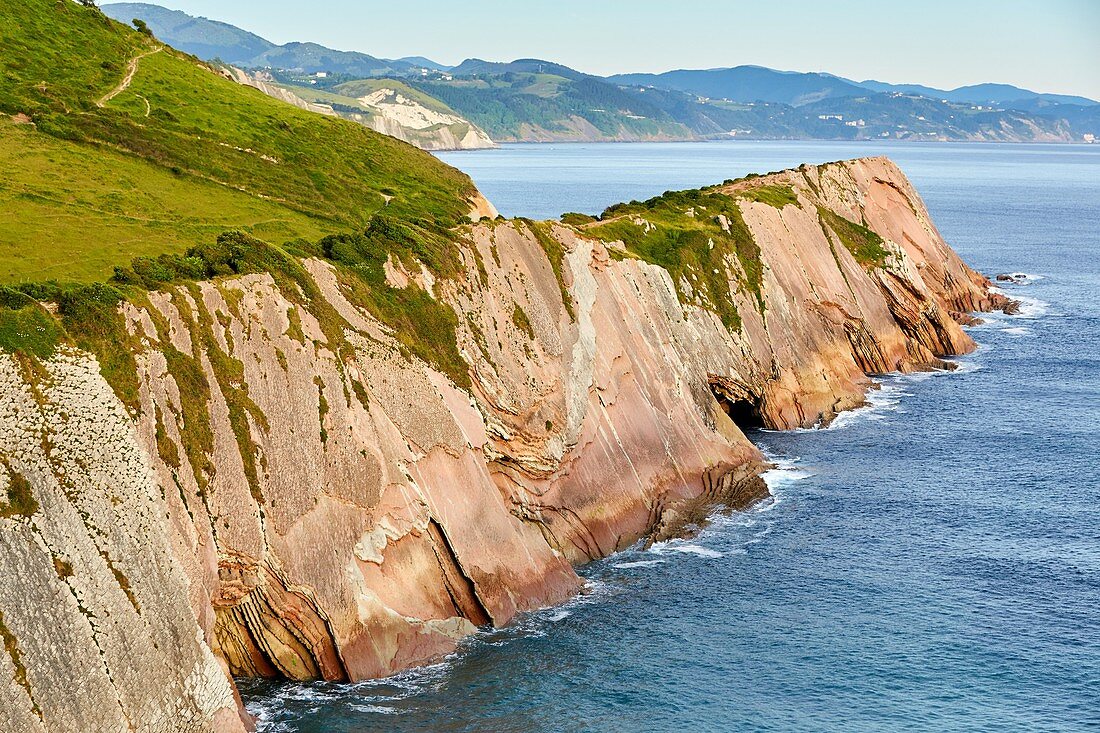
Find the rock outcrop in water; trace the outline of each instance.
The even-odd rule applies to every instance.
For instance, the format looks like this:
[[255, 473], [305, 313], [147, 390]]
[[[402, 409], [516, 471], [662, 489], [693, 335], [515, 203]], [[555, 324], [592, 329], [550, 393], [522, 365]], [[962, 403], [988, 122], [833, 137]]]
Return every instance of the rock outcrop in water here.
[[[743, 225], [758, 251], [754, 259], [724, 258], [712, 271], [683, 271], [678, 280], [629, 244], [609, 239], [606, 221], [574, 226], [519, 221], [478, 223], [455, 235], [462, 274], [445, 280], [389, 261], [385, 272], [392, 287], [423, 289], [452, 309], [464, 372], [448, 375], [416, 357], [395, 333], [356, 305], [331, 264], [306, 259], [311, 295], [266, 273], [179, 286], [123, 306], [139, 376], [138, 410], [126, 411], [90, 355], [65, 347], [44, 361], [0, 352], [0, 630], [6, 652], [1, 654], [0, 725], [6, 730], [233, 730], [245, 727], [223, 666], [234, 675], [341, 680], [380, 676], [439, 657], [478, 625], [508, 623], [517, 613], [562, 601], [582, 588], [573, 566], [645, 540], [673, 536], [701, 521], [716, 503], [739, 508], [765, 497], [764, 459], [741, 428], [813, 426], [861, 403], [873, 374], [934, 368], [975, 346], [955, 319], [1006, 303], [944, 243], [908, 181], [890, 161], [876, 157], [728, 182], [677, 215], [726, 232]], [[727, 284], [726, 321], [705, 304], [702, 280]], [[631, 212], [629, 225], [647, 234], [668, 224]]]

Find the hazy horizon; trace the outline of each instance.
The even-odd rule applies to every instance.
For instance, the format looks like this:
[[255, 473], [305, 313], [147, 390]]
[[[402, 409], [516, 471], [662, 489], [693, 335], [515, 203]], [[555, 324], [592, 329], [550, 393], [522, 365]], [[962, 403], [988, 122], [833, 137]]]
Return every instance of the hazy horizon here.
[[961, 16], [958, 2], [927, 0], [901, 22], [886, 16], [874, 0], [847, 0], [824, 7], [796, 0], [779, 7], [738, 2], [698, 1], [675, 9], [652, 0], [595, 4], [569, 0], [529, 7], [502, 0], [482, 0], [479, 11], [441, 0], [421, 0], [410, 13], [408, 4], [369, 8], [350, 0], [330, 0], [310, 5], [306, 14], [295, 0], [239, 0], [231, 5], [219, 0], [162, 0], [153, 4], [232, 24], [276, 43], [306, 41], [385, 58], [424, 56], [451, 66], [467, 58], [506, 61], [528, 57], [557, 62], [591, 74], [642, 73], [755, 65], [788, 71], [829, 73], [858, 81], [869, 80], [951, 89], [981, 83], [1010, 84], [1040, 92], [1100, 98], [1100, 4], [1084, 0], [1013, 1], [973, 0]]

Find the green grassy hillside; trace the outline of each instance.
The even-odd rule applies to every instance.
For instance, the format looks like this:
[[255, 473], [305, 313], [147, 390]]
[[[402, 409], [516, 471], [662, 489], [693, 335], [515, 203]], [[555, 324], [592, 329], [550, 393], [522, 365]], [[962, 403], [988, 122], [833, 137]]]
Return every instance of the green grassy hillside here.
[[410, 85], [438, 100], [482, 128], [496, 141], [538, 139], [690, 139], [695, 135], [689, 128], [640, 95], [629, 93], [593, 77], [568, 78], [554, 74], [507, 72], [455, 78], [451, 80], [409, 80]]
[[[389, 216], [431, 227], [452, 226], [464, 219], [474, 186], [465, 175], [406, 144], [343, 120], [327, 118], [297, 109], [223, 78], [203, 63], [69, 0], [25, 0], [0, 6], [0, 75], [0, 113], [34, 122], [32, 126], [4, 125], [0, 134], [0, 160], [30, 153], [0, 185], [0, 198], [20, 204], [6, 207], [0, 243], [0, 282], [45, 278], [93, 280], [137, 255], [176, 251], [227, 226], [251, 229], [255, 235], [274, 239], [315, 236], [324, 232], [362, 230], [383, 206]], [[81, 206], [86, 215], [78, 224], [71, 220]]]
[[334, 224], [299, 213], [291, 208], [209, 182], [175, 174], [141, 159], [37, 133], [30, 125], [20, 125], [0, 119], [0, 169], [6, 171], [0, 181], [0, 209], [5, 213], [0, 228], [0, 284], [54, 279], [87, 282], [106, 280], [116, 265], [127, 264], [135, 257], [180, 252], [199, 242], [212, 241], [226, 229], [240, 228], [263, 240], [280, 242], [299, 237], [316, 239], [334, 228]]
[[428, 108], [445, 114], [458, 115], [454, 110], [433, 97], [399, 80], [398, 79], [368, 79], [358, 80], [342, 83], [335, 87], [334, 91], [341, 95], [356, 100], [380, 89], [392, 89]]

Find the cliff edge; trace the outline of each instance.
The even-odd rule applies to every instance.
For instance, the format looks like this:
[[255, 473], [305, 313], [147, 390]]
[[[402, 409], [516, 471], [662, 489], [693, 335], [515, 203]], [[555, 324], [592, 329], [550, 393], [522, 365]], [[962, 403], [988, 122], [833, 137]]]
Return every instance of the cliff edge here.
[[[743, 433], [748, 427], [808, 428], [862, 403], [875, 373], [943, 368], [942, 358], [975, 348], [957, 321], [967, 313], [1006, 305], [945, 243], [906, 177], [885, 157], [800, 168], [614, 207], [599, 218], [568, 216], [564, 222], [486, 221], [447, 231], [445, 257], [416, 244], [379, 253], [370, 237], [327, 237], [316, 250], [283, 258], [243, 234], [221, 238], [216, 278], [169, 278], [112, 308], [121, 327], [111, 346], [92, 354], [55, 333], [54, 342], [0, 351], [0, 568], [0, 636], [0, 726], [7, 730], [242, 730], [230, 675], [349, 681], [384, 675], [438, 658], [478, 626], [507, 624], [517, 613], [563, 601], [582, 588], [573, 566], [641, 542], [690, 531], [717, 505], [741, 508], [765, 496], [764, 458]], [[38, 336], [52, 328], [41, 304], [12, 301], [11, 312], [40, 313]]]

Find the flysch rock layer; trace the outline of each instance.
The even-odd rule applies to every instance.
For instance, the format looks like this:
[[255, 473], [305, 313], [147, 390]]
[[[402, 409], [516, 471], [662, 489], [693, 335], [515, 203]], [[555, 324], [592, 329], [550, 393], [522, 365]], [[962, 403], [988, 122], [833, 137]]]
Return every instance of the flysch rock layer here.
[[[30, 513], [0, 512], [0, 625], [6, 649], [0, 662], [0, 728], [7, 730], [241, 730], [230, 671], [235, 676], [346, 680], [383, 676], [445, 655], [478, 626], [507, 624], [517, 613], [563, 601], [583, 588], [573, 566], [643, 541], [670, 537], [703, 520], [716, 503], [739, 508], [765, 497], [764, 458], [730, 416], [778, 429], [821, 424], [862, 402], [872, 374], [942, 367], [941, 358], [975, 348], [955, 318], [1005, 304], [943, 241], [910, 183], [890, 161], [878, 158], [802, 168], [727, 186], [791, 185], [799, 203], [782, 207], [738, 199], [763, 259], [762, 311], [753, 293], [733, 295], [743, 326], [732, 334], [712, 312], [683, 302], [669, 273], [562, 224], [549, 227], [553, 248], [524, 221], [476, 223], [455, 237], [465, 264], [465, 280], [439, 280], [387, 267], [391, 282], [427, 289], [457, 312], [460, 350], [469, 367], [469, 391], [401, 349], [385, 326], [347, 301], [332, 266], [313, 259], [305, 263], [323, 297], [347, 323], [348, 351], [328, 342], [322, 324], [264, 274], [175, 288], [123, 309], [136, 343], [141, 409], [129, 416], [88, 355], [65, 349], [43, 365], [0, 353], [0, 489], [22, 479], [39, 505]], [[818, 205], [873, 229], [893, 254], [886, 267], [867, 271], [820, 225]], [[180, 355], [194, 355], [210, 390], [200, 408], [209, 431], [195, 452], [194, 385], [181, 382]], [[240, 364], [232, 385], [219, 384], [209, 337], [218, 355]], [[557, 274], [546, 250], [563, 252]]]
[[231, 682], [203, 638], [188, 596], [188, 581], [172, 549], [162, 494], [129, 416], [100, 375], [97, 364], [82, 353], [65, 350], [43, 366], [0, 353], [0, 496], [8, 496], [12, 482], [29, 482], [38, 509], [30, 516], [0, 517], [0, 630], [6, 651], [0, 656], [0, 731], [170, 731], [244, 730]]

